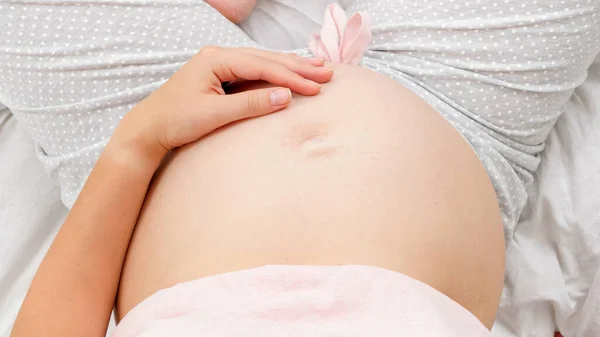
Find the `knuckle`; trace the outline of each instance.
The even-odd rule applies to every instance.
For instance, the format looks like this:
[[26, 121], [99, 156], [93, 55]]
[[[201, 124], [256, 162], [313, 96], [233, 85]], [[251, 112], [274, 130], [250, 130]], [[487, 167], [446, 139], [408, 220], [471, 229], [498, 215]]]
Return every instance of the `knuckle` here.
[[217, 46], [209, 45], [210, 46], [205, 46], [201, 48], [197, 55], [201, 57], [209, 57], [213, 56], [219, 52], [221, 48]]
[[258, 112], [260, 112], [262, 108], [262, 103], [258, 93], [254, 92], [250, 92], [249, 94], [248, 92], [247, 98], [246, 107], [248, 111], [253, 113]]
[[268, 54], [268, 51], [263, 50], [255, 48], [247, 47], [242, 47], [238, 48], [238, 50], [243, 53], [248, 54], [255, 56], [263, 57]]

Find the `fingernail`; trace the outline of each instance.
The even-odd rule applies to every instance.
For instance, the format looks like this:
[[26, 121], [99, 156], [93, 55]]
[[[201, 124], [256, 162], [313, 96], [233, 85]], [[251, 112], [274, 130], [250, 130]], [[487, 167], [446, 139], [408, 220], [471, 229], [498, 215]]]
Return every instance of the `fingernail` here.
[[305, 79], [306, 82], [315, 87], [319, 88], [323, 87], [320, 84], [311, 80]]
[[314, 65], [323, 65], [325, 62], [323, 58], [309, 58], [310, 63]]
[[270, 97], [270, 101], [271, 105], [275, 106], [279, 106], [284, 105], [290, 102], [291, 98], [291, 90], [286, 88], [281, 88], [275, 90], [271, 92]]

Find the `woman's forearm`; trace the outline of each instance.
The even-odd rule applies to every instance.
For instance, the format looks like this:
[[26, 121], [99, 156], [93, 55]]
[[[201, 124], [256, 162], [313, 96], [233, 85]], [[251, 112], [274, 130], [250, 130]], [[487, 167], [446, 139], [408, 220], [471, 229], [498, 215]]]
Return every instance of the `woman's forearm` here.
[[[332, 71], [323, 67], [323, 61], [285, 54], [242, 48], [205, 47], [157, 90], [140, 103], [122, 120], [95, 166], [72, 209], [37, 272], [13, 328], [12, 337], [31, 336], [104, 336], [113, 306], [127, 249], [151, 179], [165, 154], [170, 150], [198, 140], [215, 130], [232, 122], [265, 115], [284, 109], [291, 101], [291, 90], [304, 95], [317, 95], [320, 90], [319, 84], [329, 81], [333, 75]], [[226, 96], [221, 84], [239, 79], [262, 80], [281, 87], [251, 90]]]
[[[142, 148], [136, 148], [135, 134], [130, 133], [125, 119], [100, 157], [71, 211], [37, 272], [14, 326], [12, 336], [104, 336], [113, 307], [123, 263], [131, 236], [149, 184], [160, 161], [160, 155], [147, 156]], [[65, 317], [69, 317], [72, 324], [64, 325]]]

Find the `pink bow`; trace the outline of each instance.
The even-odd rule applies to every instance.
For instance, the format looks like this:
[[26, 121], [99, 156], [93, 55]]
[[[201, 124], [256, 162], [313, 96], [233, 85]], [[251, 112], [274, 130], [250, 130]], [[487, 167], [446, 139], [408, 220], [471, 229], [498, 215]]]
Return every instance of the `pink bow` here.
[[353, 14], [348, 21], [345, 12], [337, 3], [328, 5], [323, 25], [320, 33], [314, 33], [309, 43], [309, 48], [314, 55], [330, 62], [343, 63], [354, 65], [358, 64], [369, 45], [372, 39], [369, 18], [367, 14], [359, 12]]

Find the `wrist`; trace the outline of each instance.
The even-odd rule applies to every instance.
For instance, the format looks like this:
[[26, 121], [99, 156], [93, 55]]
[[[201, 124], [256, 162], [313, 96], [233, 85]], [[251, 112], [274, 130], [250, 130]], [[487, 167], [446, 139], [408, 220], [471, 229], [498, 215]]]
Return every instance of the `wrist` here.
[[124, 157], [128, 157], [128, 161], [133, 165], [141, 166], [139, 168], [156, 170], [164, 157], [168, 151], [157, 139], [150, 123], [152, 119], [150, 115], [152, 111], [147, 111], [142, 102], [135, 107], [122, 119], [111, 138], [107, 146], [107, 150], [113, 153], [118, 153]]

